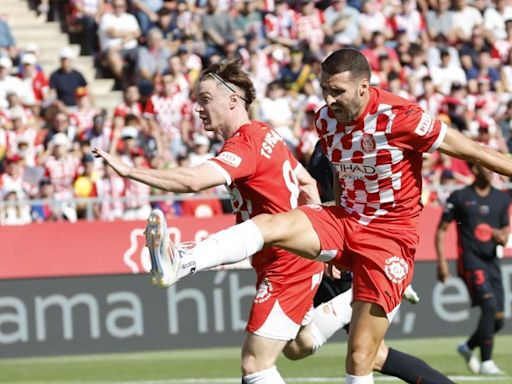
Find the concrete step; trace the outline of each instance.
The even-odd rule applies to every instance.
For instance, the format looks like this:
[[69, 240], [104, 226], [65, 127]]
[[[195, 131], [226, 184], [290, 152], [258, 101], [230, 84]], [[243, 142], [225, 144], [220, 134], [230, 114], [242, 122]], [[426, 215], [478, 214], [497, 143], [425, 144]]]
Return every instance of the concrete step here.
[[22, 7], [15, 7], [11, 9], [5, 6], [1, 0], [0, 2], [0, 15], [5, 18], [8, 23], [11, 24], [13, 19], [21, 19], [24, 17], [30, 16], [32, 18], [37, 18], [37, 15], [35, 11], [30, 10], [28, 6]]
[[[37, 45], [39, 50], [39, 54], [46, 54], [58, 56], [59, 49], [65, 46], [69, 46], [69, 41], [66, 36], [62, 36], [57, 39], [48, 40], [42, 39], [27, 38], [21, 39], [17, 39], [17, 45], [21, 48], [19, 49], [24, 49], [29, 43], [31, 44], [33, 43]], [[78, 55], [79, 51], [79, 45], [76, 52]]]
[[[43, 25], [47, 22], [44, 17], [37, 17], [35, 12], [31, 11], [27, 8], [23, 14], [6, 14], [5, 19], [11, 28], [18, 26], [26, 26], [28, 27], [38, 25]], [[0, 15], [2, 15], [2, 12], [0, 12]]]
[[115, 108], [122, 100], [122, 92], [118, 91], [113, 91], [106, 95], [93, 94], [94, 103], [96, 107], [100, 108], [104, 108], [111, 113]]
[[46, 29], [44, 25], [38, 25], [31, 28], [22, 28], [18, 29], [16, 28], [12, 28], [12, 32], [16, 39], [46, 39], [51, 40], [60, 38], [62, 34], [61, 34], [60, 30], [52, 29], [51, 27]]
[[[34, 43], [39, 47], [38, 61], [43, 67], [48, 76], [59, 67], [58, 51], [65, 46], [70, 46], [68, 36], [61, 32], [59, 24], [54, 22], [47, 23], [44, 16], [37, 16], [35, 11], [29, 9], [27, 0], [0, 0], [0, 17], [5, 17], [10, 26], [18, 46], [22, 49], [29, 43]], [[95, 79], [96, 71], [92, 57], [79, 56], [80, 50], [79, 45], [70, 45], [75, 53], [74, 65], [76, 69], [80, 71], [88, 81], [93, 98], [97, 107], [107, 109], [110, 113], [122, 100], [122, 91], [111, 91], [115, 82], [111, 79]]]
[[95, 79], [92, 81], [94, 92], [95, 94], [102, 95], [109, 95], [116, 99], [120, 96], [117, 94], [121, 92], [116, 91], [112, 91], [112, 89], [114, 85], [114, 80], [112, 79]]
[[49, 33], [61, 34], [61, 32], [59, 24], [55, 22], [51, 22], [46, 23], [38, 21], [27, 15], [23, 21], [15, 22], [9, 22], [10, 27], [13, 33], [21, 31], [23, 33], [29, 31], [33, 32], [34, 34], [45, 31]]
[[29, 7], [28, 2], [16, 0], [3, 0], [1, 1], [0, 2], [0, 15], [4, 15], [19, 14], [30, 11]]
[[[95, 79], [96, 75], [96, 70], [94, 67], [90, 66], [85, 67], [83, 66], [74, 65], [74, 68], [82, 74], [86, 79], [89, 82]], [[39, 61], [39, 63], [44, 69], [46, 74], [51, 74], [51, 73], [59, 68], [59, 63], [57, 62], [53, 62]]]

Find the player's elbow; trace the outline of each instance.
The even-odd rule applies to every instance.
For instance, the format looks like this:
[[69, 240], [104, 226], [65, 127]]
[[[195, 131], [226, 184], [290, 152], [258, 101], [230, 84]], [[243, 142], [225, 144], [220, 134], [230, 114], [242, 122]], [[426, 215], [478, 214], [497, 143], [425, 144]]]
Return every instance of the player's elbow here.
[[201, 192], [201, 191], [205, 189], [204, 187], [199, 180], [195, 179], [192, 179], [188, 181], [185, 186], [186, 190], [186, 192], [195, 193]]

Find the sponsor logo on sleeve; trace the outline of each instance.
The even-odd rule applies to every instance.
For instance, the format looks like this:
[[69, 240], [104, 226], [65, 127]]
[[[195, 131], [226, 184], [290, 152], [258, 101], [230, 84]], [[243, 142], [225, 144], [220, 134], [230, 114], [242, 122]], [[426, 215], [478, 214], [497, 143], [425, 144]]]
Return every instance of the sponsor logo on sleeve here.
[[419, 136], [424, 136], [428, 134], [432, 131], [434, 124], [434, 119], [429, 115], [425, 113], [422, 113], [422, 116], [415, 130], [415, 133]]
[[232, 167], [236, 168], [240, 166], [242, 159], [237, 155], [233, 153], [229, 152], [223, 152], [216, 156], [216, 159]]

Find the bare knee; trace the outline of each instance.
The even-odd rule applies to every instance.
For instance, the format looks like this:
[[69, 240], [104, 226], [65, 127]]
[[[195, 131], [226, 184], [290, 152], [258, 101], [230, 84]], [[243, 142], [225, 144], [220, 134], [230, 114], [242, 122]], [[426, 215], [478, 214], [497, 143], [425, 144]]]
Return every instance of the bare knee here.
[[367, 374], [373, 370], [375, 351], [368, 347], [362, 346], [359, 348], [354, 348], [350, 350], [347, 354], [347, 364], [354, 368], [353, 369], [355, 375], [360, 375]]
[[274, 340], [265, 338], [249, 333], [244, 342], [242, 349], [242, 356], [241, 367], [243, 375], [244, 376], [250, 375], [254, 373], [266, 370], [274, 366], [276, 361], [286, 344], [286, 341], [280, 340]]
[[242, 354], [241, 368], [243, 376], [249, 375], [271, 368], [275, 363], [275, 361], [271, 359], [266, 359], [261, 356], [257, 356], [253, 354], [247, 353], [249, 354]]
[[313, 345], [307, 343], [302, 340], [294, 340], [287, 345], [283, 350], [283, 355], [288, 359], [293, 361], [300, 360], [313, 354]]

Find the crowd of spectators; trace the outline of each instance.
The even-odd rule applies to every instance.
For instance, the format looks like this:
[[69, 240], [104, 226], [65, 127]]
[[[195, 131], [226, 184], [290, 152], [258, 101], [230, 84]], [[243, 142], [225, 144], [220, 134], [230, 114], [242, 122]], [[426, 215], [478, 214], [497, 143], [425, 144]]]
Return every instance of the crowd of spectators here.
[[[142, 167], [166, 168], [197, 164], [212, 156], [222, 143], [217, 138], [202, 131], [200, 120], [194, 112], [194, 86], [203, 68], [225, 58], [239, 58], [254, 80], [258, 100], [251, 106], [251, 116], [269, 124], [277, 130], [302, 162], [307, 163], [315, 145], [314, 113], [322, 105], [319, 78], [320, 62], [333, 50], [343, 47], [354, 47], [362, 50], [370, 62], [373, 73], [370, 83], [417, 102], [429, 113], [440, 118], [474, 139], [506, 153], [512, 148], [512, 2], [508, 0], [342, 0], [337, 1], [229, 0], [70, 0], [63, 18], [65, 29], [81, 35], [82, 53], [94, 55], [98, 66], [115, 79], [115, 88], [123, 90], [124, 100], [111, 114], [94, 103], [86, 79], [73, 67], [74, 53], [68, 46], [59, 50], [60, 67], [47, 74], [38, 63], [39, 48], [33, 45], [18, 47], [10, 32], [8, 20], [0, 20], [0, 188], [2, 201], [52, 198], [52, 203], [36, 204], [0, 205], [0, 225], [59, 220], [74, 221], [91, 214], [100, 220], [145, 219], [155, 203], [172, 216], [188, 215], [207, 216], [230, 211], [225, 202], [207, 194], [198, 200], [150, 202], [147, 196], [163, 194], [144, 185], [122, 179], [90, 155], [91, 148], [96, 146], [121, 156], [127, 163]], [[425, 204], [441, 204], [447, 196], [445, 190], [431, 187], [471, 183], [471, 176], [466, 163], [435, 154], [424, 159]], [[97, 197], [102, 199], [88, 210], [86, 205], [68, 200], [74, 197]], [[40, 13], [50, 11], [53, 0], [40, 0], [37, 5]], [[497, 176], [496, 183], [506, 182]]]

